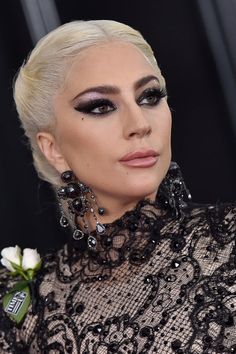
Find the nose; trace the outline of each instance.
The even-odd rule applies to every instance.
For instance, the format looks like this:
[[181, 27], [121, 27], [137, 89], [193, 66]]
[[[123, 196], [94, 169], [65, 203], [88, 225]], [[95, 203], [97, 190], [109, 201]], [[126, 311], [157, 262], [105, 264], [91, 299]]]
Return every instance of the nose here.
[[128, 139], [136, 137], [137, 138], [142, 138], [151, 134], [152, 130], [152, 128], [150, 124], [147, 116], [147, 112], [144, 112], [142, 108], [141, 107], [136, 105], [136, 107], [134, 106], [129, 105], [124, 113], [123, 118], [123, 131], [125, 139]]

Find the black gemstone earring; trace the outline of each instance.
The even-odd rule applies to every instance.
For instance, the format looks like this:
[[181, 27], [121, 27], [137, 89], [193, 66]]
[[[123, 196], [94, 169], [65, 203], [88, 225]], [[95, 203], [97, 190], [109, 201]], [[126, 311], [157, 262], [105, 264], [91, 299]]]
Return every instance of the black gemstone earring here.
[[69, 222], [63, 210], [61, 202], [59, 200], [59, 206], [61, 215], [60, 220], [60, 225], [64, 228], [65, 228], [69, 226]]
[[188, 206], [186, 201], [191, 200], [191, 195], [185, 184], [180, 168], [176, 162], [171, 162], [170, 167], [166, 175], [159, 188], [157, 195], [157, 201], [165, 207], [170, 208], [177, 218], [182, 218], [184, 209]]
[[[97, 242], [95, 237], [90, 234], [89, 227], [85, 219], [85, 215], [92, 214], [96, 223], [96, 233], [101, 235], [105, 233], [105, 226], [99, 221], [96, 212], [96, 208], [99, 215], [104, 215], [105, 209], [97, 206], [96, 198], [91, 189], [85, 184], [77, 180], [74, 174], [71, 170], [67, 170], [69, 171], [64, 171], [61, 175], [61, 179], [66, 185], [60, 187], [57, 191], [57, 195], [59, 200], [67, 202], [68, 213], [73, 221], [74, 226], [73, 237], [76, 241], [83, 239], [86, 234], [87, 238], [87, 243], [89, 248], [95, 248]], [[61, 201], [59, 204], [61, 211], [61, 215], [60, 222], [61, 226], [66, 227], [70, 224], [64, 213]], [[81, 221], [80, 226], [78, 221], [78, 217]], [[81, 230], [81, 224], [83, 225]]]

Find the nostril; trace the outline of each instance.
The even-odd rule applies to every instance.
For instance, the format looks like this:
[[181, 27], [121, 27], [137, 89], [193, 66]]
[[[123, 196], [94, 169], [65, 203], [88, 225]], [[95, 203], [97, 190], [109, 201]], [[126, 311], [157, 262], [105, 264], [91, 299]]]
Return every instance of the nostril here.
[[152, 128], [150, 126], [147, 132], [147, 135], [150, 135], [152, 131]]
[[132, 132], [134, 133], [130, 133], [130, 137], [132, 137], [136, 135], [138, 133]]
[[144, 128], [143, 126], [143, 128], [135, 130], [129, 133], [129, 137], [139, 136], [142, 137], [147, 135], [148, 137], [151, 134], [152, 130], [152, 129], [153, 128], [149, 127]]

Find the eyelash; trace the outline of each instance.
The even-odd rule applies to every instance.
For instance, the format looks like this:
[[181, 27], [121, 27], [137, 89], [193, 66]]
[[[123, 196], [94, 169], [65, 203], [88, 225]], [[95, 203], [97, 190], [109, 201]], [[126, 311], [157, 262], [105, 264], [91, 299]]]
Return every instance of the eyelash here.
[[[103, 99], [96, 99], [92, 100], [87, 103], [80, 104], [75, 107], [75, 110], [79, 111], [79, 112], [91, 115], [104, 115], [108, 114], [116, 109], [116, 107], [110, 100], [101, 98]], [[141, 96], [138, 100], [137, 103], [141, 105], [154, 106], [156, 106], [162, 98], [166, 97], [167, 93], [165, 88], [160, 89], [158, 88], [149, 88], [144, 91]], [[102, 106], [107, 107], [109, 106], [113, 108], [105, 112], [93, 112], [94, 109], [98, 108], [98, 109], [102, 107]], [[150, 103], [140, 104], [141, 101], [150, 97], [154, 97], [155, 99], [154, 103]]]

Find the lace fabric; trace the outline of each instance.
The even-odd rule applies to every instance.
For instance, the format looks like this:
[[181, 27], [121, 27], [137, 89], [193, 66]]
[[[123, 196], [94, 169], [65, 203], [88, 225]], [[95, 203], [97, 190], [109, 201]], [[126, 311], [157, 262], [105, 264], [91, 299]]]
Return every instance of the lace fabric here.
[[[86, 241], [68, 243], [61, 249], [49, 252], [45, 255], [42, 268], [36, 280], [37, 300], [36, 306], [31, 307], [22, 324], [17, 327], [0, 308], [0, 353], [72, 353], [93, 354], [128, 353], [197, 354], [236, 353], [236, 249], [235, 245], [236, 227], [236, 204], [210, 206], [190, 204], [181, 219], [177, 219], [171, 215], [169, 211], [149, 201], [141, 201], [135, 208], [113, 223], [106, 225], [106, 234], [98, 237], [97, 248], [93, 251], [86, 248]], [[1, 298], [13, 284], [4, 269], [0, 271], [0, 293]]]

